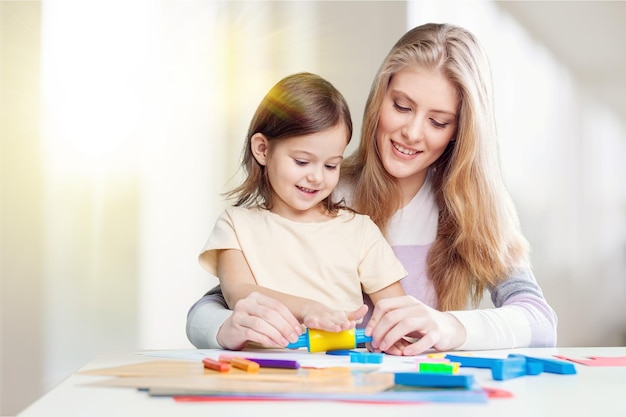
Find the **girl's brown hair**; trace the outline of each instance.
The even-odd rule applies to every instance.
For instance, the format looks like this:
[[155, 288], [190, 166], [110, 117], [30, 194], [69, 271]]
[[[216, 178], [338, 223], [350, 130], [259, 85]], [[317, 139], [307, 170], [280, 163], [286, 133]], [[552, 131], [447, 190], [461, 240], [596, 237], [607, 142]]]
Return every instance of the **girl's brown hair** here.
[[[272, 87], [260, 103], [250, 123], [244, 148], [241, 166], [247, 176], [241, 185], [226, 193], [226, 197], [236, 199], [235, 205], [248, 207], [253, 206], [269, 209], [273, 206], [271, 187], [264, 166], [259, 164], [253, 156], [251, 148], [251, 137], [260, 132], [271, 142], [319, 132], [340, 125], [345, 126], [348, 144], [352, 136], [352, 121], [348, 105], [342, 94], [329, 82], [317, 75], [303, 72], [285, 77]], [[322, 202], [332, 214], [344, 204], [332, 202], [332, 194]]]

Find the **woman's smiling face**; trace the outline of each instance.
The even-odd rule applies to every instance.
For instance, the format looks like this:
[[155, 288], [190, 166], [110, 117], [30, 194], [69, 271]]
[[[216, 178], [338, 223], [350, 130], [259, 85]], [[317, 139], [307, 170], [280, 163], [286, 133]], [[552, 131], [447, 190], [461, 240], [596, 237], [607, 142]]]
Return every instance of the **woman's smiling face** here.
[[402, 189], [406, 199], [413, 197], [425, 181], [428, 167], [439, 158], [455, 135], [457, 127], [459, 98], [453, 83], [440, 73], [427, 70], [405, 69], [393, 75], [382, 102], [376, 134], [377, 145], [383, 166], [396, 180]]

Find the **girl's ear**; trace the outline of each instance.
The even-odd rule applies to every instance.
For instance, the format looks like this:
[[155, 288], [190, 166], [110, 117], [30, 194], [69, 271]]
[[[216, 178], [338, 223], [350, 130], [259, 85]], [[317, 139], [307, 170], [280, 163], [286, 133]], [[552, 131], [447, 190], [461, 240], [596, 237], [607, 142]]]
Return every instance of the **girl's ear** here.
[[267, 156], [269, 144], [269, 141], [266, 136], [260, 133], [256, 133], [251, 137], [250, 144], [252, 153], [257, 162], [264, 167], [266, 164]]

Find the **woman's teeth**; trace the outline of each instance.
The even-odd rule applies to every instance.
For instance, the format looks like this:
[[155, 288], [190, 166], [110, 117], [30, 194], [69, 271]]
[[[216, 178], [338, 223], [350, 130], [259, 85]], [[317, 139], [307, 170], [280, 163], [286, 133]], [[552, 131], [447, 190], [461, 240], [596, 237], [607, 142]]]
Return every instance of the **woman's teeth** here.
[[405, 148], [398, 144], [399, 143], [392, 142], [395, 149], [401, 153], [407, 155], [413, 155], [418, 153], [418, 151]]

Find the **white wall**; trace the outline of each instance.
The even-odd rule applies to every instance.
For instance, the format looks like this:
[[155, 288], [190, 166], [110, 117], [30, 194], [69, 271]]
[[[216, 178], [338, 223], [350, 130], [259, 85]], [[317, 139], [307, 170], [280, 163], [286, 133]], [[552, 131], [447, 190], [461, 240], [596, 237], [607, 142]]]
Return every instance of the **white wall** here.
[[5, 2], [0, 2], [0, 370], [0, 415], [12, 414], [42, 393], [43, 379], [42, 347], [44, 342], [41, 332], [44, 318], [42, 301], [43, 293], [43, 249], [41, 243], [43, 236], [42, 207], [43, 179], [39, 155], [40, 151], [39, 100], [40, 91], [39, 78], [40, 59], [39, 16], [40, 4], [33, 2], [27, 2], [9, 5]]
[[214, 283], [197, 265], [196, 256], [223, 204], [220, 194], [235, 174], [246, 129], [254, 108], [271, 85], [288, 73], [306, 70], [325, 76], [346, 95], [353, 114], [355, 133], [349, 152], [356, 146], [365, 99], [374, 74], [391, 46], [408, 27], [428, 21], [448, 21], [469, 27], [483, 42], [491, 58], [495, 82], [504, 173], [521, 215], [522, 225], [534, 249], [535, 272], [547, 297], [560, 315], [559, 345], [623, 345], [625, 306], [625, 190], [623, 186], [625, 149], [624, 122], [601, 103], [591, 102], [571, 74], [517, 24], [490, 2], [283, 2], [147, 1], [84, 1], [0, 3], [2, 112], [0, 221], [1, 256], [0, 363], [0, 414], [14, 414], [99, 352], [121, 349], [191, 348], [184, 331], [187, 308]]

